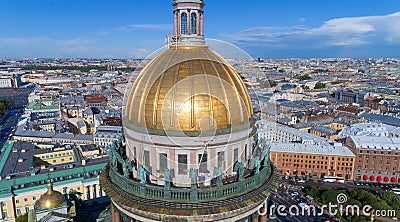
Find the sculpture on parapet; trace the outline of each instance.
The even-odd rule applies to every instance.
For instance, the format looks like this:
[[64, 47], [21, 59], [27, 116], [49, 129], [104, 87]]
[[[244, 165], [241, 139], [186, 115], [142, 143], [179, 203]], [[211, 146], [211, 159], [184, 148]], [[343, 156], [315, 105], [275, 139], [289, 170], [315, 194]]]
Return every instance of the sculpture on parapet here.
[[140, 166], [140, 183], [142, 184], [146, 184], [146, 175], [145, 170], [143, 166]]
[[190, 167], [189, 176], [191, 180], [191, 187], [192, 189], [196, 189], [197, 187], [197, 186], [198, 170], [196, 169], [191, 168]]
[[265, 138], [261, 138], [260, 141], [260, 145], [262, 149], [263, 153], [265, 150], [266, 148], [267, 150], [267, 142]]
[[255, 157], [255, 167], [256, 169], [255, 174], [259, 174], [260, 172], [261, 162], [259, 158], [257, 157]]
[[238, 181], [243, 181], [244, 177], [244, 172], [245, 168], [243, 163], [241, 162], [236, 162], [234, 166], [234, 172], [236, 172], [238, 176]]
[[221, 186], [223, 185], [222, 180], [222, 169], [219, 167], [215, 167], [213, 173], [213, 175], [216, 179], [216, 184], [217, 186]]
[[165, 181], [164, 188], [165, 190], [169, 190], [171, 186], [171, 173], [170, 169], [166, 168], [165, 167], [164, 173], [164, 177]]
[[113, 140], [111, 144], [111, 148], [115, 150], [116, 152], [118, 148], [118, 144], [117, 141]]
[[115, 168], [117, 167], [117, 161], [118, 163], [117, 157], [117, 153], [116, 155], [115, 150], [112, 146], [109, 152], [109, 156], [111, 164], [112, 167]]
[[[63, 194], [65, 198], [66, 196], [66, 200], [69, 201], [70, 201], [69, 193], [67, 191], [67, 187], [63, 187]], [[73, 189], [70, 189], [70, 193], [71, 191]]]
[[264, 167], [268, 166], [270, 161], [269, 160], [270, 148], [268, 147], [266, 147], [266, 152], [265, 152], [263, 165]]
[[258, 133], [255, 133], [257, 134], [253, 134], [255, 135], [253, 136], [255, 144], [257, 144], [259, 139]]
[[125, 138], [123, 136], [119, 136], [121, 137], [118, 137], [118, 141], [117, 144], [119, 148], [124, 147], [125, 143]]
[[129, 172], [131, 167], [131, 163], [127, 160], [126, 159], [123, 163], [123, 169], [122, 167], [123, 171], [123, 174], [125, 178], [129, 178]]

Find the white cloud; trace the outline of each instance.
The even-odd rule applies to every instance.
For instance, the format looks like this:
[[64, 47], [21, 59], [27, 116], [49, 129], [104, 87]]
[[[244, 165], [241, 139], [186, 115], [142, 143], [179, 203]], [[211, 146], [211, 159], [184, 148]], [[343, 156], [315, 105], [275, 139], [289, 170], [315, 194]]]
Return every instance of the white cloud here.
[[47, 37], [35, 37], [31, 38], [0, 38], [0, 47], [12, 53], [19, 52], [23, 52], [25, 56], [29, 56], [33, 57], [42, 56], [44, 57], [49, 56], [54, 56], [58, 54], [57, 56], [65, 56], [80, 55], [86, 53], [90, 51], [90, 46], [93, 41], [90, 39], [83, 38], [61, 39], [55, 39]]
[[19, 47], [40, 46], [46, 45], [47, 46], [70, 46], [85, 45], [90, 43], [92, 41], [89, 39], [82, 38], [78, 38], [63, 40], [58, 40], [46, 37], [36, 37], [32, 38], [0, 38], [0, 45], [5, 45]]
[[353, 17], [332, 19], [325, 22], [319, 27], [315, 28], [306, 28], [302, 26], [284, 27], [255, 27], [244, 30], [236, 34], [230, 35], [225, 35], [229, 41], [244, 45], [263, 45], [276, 48], [319, 48], [337, 46], [356, 46], [372, 44], [375, 45], [383, 45], [400, 44], [400, 12], [389, 14], [390, 15], [376, 16]]
[[151, 54], [151, 51], [147, 49], [139, 48], [137, 49], [135, 49], [128, 53], [128, 58], [145, 58]]
[[304, 22], [308, 20], [308, 18], [297, 18], [297, 21], [300, 22]]
[[173, 28], [174, 27], [170, 24], [130, 24], [132, 25], [127, 25], [116, 28], [116, 30], [121, 31], [130, 32], [128, 31], [145, 30], [172, 30]]

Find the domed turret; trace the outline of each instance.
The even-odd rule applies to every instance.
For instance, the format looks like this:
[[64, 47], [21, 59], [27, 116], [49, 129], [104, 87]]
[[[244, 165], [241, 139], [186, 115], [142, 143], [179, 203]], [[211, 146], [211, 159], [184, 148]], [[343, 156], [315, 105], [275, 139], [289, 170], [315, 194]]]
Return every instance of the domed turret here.
[[50, 209], [58, 207], [62, 205], [66, 201], [64, 196], [62, 193], [53, 190], [53, 186], [50, 179], [49, 177], [47, 187], [47, 192], [40, 197], [40, 199], [36, 202], [38, 208], [43, 209]]

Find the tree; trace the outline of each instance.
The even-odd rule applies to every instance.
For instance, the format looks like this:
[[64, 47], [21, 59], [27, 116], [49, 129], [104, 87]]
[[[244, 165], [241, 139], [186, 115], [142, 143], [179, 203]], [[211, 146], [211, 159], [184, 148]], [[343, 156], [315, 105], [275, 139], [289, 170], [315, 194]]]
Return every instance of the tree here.
[[309, 86], [304, 85], [300, 86], [305, 90], [309, 90], [310, 89]]
[[16, 222], [28, 222], [28, 213], [21, 215], [16, 218]]
[[304, 75], [299, 78], [300, 81], [310, 80], [312, 78], [307, 74]]
[[384, 192], [379, 194], [379, 196], [390, 206], [394, 209], [400, 211], [400, 195], [396, 194], [392, 192]]
[[273, 82], [275, 81], [264, 80], [257, 78], [256, 80], [260, 85], [261, 88], [269, 88], [277, 86], [277, 83]]
[[306, 190], [306, 194], [314, 198], [315, 199], [316, 197], [317, 199], [319, 195], [319, 191], [318, 188], [314, 187], [311, 188]]
[[326, 84], [319, 82], [317, 82], [314, 87], [314, 89], [322, 89], [326, 87]]

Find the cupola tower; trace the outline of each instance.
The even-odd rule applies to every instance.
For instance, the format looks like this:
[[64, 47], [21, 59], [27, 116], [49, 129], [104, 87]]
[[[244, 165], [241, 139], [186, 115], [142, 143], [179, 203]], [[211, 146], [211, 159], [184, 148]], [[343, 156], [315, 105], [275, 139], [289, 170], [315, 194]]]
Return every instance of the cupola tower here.
[[174, 0], [172, 4], [174, 8], [174, 29], [173, 42], [182, 45], [205, 45], [204, 36], [204, 13], [203, 8], [205, 4], [204, 4], [203, 0]]

